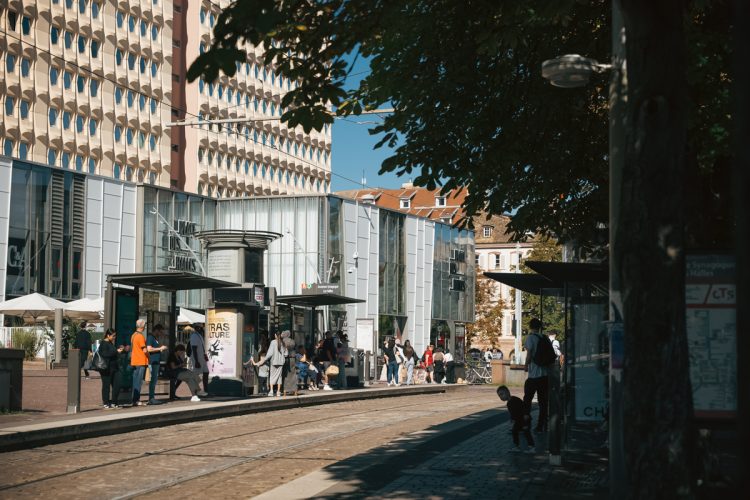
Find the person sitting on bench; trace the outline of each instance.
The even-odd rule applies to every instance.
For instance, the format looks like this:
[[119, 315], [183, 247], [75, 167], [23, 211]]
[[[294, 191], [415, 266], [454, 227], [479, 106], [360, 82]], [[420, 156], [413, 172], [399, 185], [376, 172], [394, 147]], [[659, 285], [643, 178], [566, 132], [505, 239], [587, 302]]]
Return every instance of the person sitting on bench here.
[[186, 368], [186, 349], [184, 345], [178, 343], [175, 347], [174, 352], [169, 355], [167, 362], [167, 373], [170, 379], [170, 400], [176, 400], [176, 389], [182, 382], [186, 382], [190, 390], [192, 396], [191, 401], [195, 402], [200, 401], [200, 397], [204, 397], [208, 395], [205, 391], [199, 391], [200, 378], [197, 374]]

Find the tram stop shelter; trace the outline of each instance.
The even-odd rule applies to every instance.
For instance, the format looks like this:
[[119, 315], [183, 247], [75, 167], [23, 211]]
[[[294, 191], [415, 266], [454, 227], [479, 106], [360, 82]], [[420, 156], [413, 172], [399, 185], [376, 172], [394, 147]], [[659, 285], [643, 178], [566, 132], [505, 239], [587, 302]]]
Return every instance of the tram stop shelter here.
[[485, 272], [485, 276], [526, 293], [540, 296], [539, 311], [531, 311], [542, 321], [544, 334], [545, 315], [563, 313], [564, 335], [561, 342], [562, 362], [559, 370], [549, 370], [549, 451], [551, 456], [560, 456], [561, 450], [586, 449], [590, 451], [602, 450], [607, 438], [606, 427], [609, 399], [608, 263], [581, 263], [526, 261], [525, 265], [535, 273], [507, 273]]
[[[108, 276], [105, 297], [104, 328], [115, 328], [117, 332], [117, 344], [129, 345], [130, 335], [134, 330], [136, 321], [145, 312], [147, 316], [156, 312], [162, 316], [165, 329], [168, 333], [168, 347], [173, 352], [176, 341], [176, 328], [178, 312], [176, 304], [177, 292], [185, 290], [210, 289], [241, 286], [239, 284], [222, 280], [206, 277], [195, 273], [179, 271], [121, 274], [113, 274]], [[140, 303], [140, 289], [170, 293], [169, 307], [167, 311], [158, 311], [148, 310], [153, 304], [144, 305]]]
[[317, 293], [309, 293], [298, 295], [292, 295], [278, 296], [276, 299], [277, 304], [282, 304], [294, 308], [300, 307], [311, 310], [312, 323], [305, 333], [305, 346], [314, 346], [316, 339], [314, 337], [317, 324], [317, 318], [316, 311], [320, 308], [331, 306], [361, 303], [366, 301], [345, 296], [334, 293], [320, 292]]

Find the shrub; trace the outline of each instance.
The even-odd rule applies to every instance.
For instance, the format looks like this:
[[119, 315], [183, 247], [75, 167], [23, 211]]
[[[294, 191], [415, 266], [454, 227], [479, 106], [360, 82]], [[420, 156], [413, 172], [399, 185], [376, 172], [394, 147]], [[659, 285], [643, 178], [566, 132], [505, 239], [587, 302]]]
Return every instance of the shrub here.
[[24, 328], [14, 334], [14, 347], [20, 349], [24, 349], [24, 360], [32, 360], [36, 358], [36, 354], [43, 346], [45, 341], [44, 336], [39, 335], [38, 336], [34, 328]]

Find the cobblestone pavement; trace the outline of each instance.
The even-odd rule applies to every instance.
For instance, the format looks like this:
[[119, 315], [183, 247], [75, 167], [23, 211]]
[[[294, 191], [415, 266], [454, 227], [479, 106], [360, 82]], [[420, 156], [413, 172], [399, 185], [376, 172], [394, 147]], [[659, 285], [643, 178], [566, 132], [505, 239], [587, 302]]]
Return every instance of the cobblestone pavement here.
[[500, 415], [500, 406], [493, 388], [471, 388], [450, 393], [347, 402], [197, 422], [156, 429], [83, 440], [8, 453], [0, 455], [0, 498], [26, 498], [52, 495], [56, 498], [110, 498], [182, 496], [187, 492], [192, 496], [203, 494], [212, 498], [246, 498], [259, 494], [323, 467], [395, 441], [399, 438], [459, 419], [489, 411], [494, 415]]

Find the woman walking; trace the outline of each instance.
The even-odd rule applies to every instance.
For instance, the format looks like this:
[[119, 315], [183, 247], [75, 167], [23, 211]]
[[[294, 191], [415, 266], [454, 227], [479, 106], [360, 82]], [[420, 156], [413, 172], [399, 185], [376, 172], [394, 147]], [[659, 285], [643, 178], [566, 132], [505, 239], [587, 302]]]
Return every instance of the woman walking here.
[[395, 340], [391, 338], [388, 343], [386, 348], [383, 351], [385, 364], [387, 368], [387, 386], [398, 385], [398, 364], [396, 356]]
[[416, 354], [409, 340], [405, 340], [403, 351], [404, 357], [404, 364], [406, 368], [407, 377], [406, 378], [406, 385], [413, 385], [413, 377], [415, 364], [417, 360]]
[[283, 382], [282, 378], [284, 365], [286, 362], [287, 351], [278, 332], [274, 332], [273, 339], [270, 343], [267, 356], [270, 360], [270, 368], [269, 383], [272, 396], [282, 396], [283, 386]]
[[116, 348], [114, 344], [116, 336], [116, 331], [110, 327], [105, 333], [104, 338], [98, 349], [99, 355], [105, 360], [107, 364], [106, 368], [100, 371], [102, 386], [102, 397], [103, 409], [116, 409], [121, 408], [117, 403], [120, 390], [120, 376], [118, 358], [118, 354], [123, 352], [123, 347]]
[[281, 333], [281, 341], [285, 351], [285, 358], [286, 358], [283, 370], [283, 390], [282, 395], [292, 394], [296, 396], [298, 391], [298, 378], [296, 361], [296, 348], [294, 340], [291, 338], [291, 334], [288, 330]]

